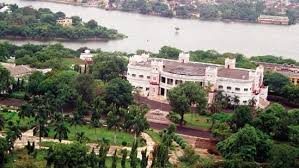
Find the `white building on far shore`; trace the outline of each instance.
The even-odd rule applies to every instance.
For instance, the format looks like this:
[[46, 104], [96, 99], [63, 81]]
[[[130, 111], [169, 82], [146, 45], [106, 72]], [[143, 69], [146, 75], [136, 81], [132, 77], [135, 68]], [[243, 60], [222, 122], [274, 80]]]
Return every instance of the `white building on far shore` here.
[[[166, 99], [168, 90], [186, 81], [192, 81], [197, 83], [202, 86], [212, 86], [212, 91], [221, 90], [226, 95], [231, 97], [238, 96], [241, 105], [247, 105], [251, 99], [256, 99], [256, 105], [262, 108], [266, 107], [268, 105], [268, 101], [266, 100], [268, 92], [268, 88], [263, 85], [264, 69], [261, 65], [254, 70], [238, 68], [235, 67], [236, 60], [227, 58], [224, 65], [211, 64], [198, 62], [193, 62], [189, 61], [189, 53], [181, 53], [178, 60], [174, 60], [155, 58], [151, 58], [146, 54], [132, 56], [129, 60], [127, 75], [127, 79], [134, 87], [139, 88], [143, 95], [149, 97]], [[209, 101], [211, 98], [213, 94], [209, 94]]]

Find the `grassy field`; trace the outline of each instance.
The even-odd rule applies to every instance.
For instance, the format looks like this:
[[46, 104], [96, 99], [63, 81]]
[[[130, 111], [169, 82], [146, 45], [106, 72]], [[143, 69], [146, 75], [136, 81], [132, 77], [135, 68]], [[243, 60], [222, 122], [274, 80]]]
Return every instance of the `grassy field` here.
[[161, 138], [158, 132], [151, 130], [146, 130], [148, 131], [144, 131], [157, 143], [160, 143], [161, 142]]
[[31, 128], [34, 124], [34, 118], [30, 118], [26, 117], [24, 119], [20, 119], [20, 118], [16, 112], [0, 112], [1, 116], [2, 114], [5, 120], [5, 126], [4, 130], [7, 131], [8, 127], [8, 122], [10, 121], [14, 123], [15, 124], [19, 123], [20, 126], [23, 131]]
[[[77, 132], [84, 132], [86, 137], [90, 138], [89, 139], [88, 142], [97, 142], [97, 141], [102, 139], [103, 138], [108, 139], [111, 145], [122, 145], [123, 140], [124, 141], [127, 142], [128, 146], [132, 146], [131, 145], [134, 140], [134, 135], [128, 133], [116, 131], [116, 143], [114, 143], [114, 132], [113, 130], [109, 130], [106, 128], [94, 128], [88, 125], [84, 125], [72, 126], [68, 124], [68, 127], [70, 131], [69, 136], [69, 140], [73, 141], [77, 139], [76, 138], [75, 136]], [[49, 135], [50, 137], [54, 137], [54, 129], [50, 127], [50, 131]]]
[[208, 122], [208, 121], [210, 118], [210, 116], [201, 115], [197, 114], [193, 114], [190, 113], [186, 114], [185, 114], [184, 118], [187, 122], [187, 124], [185, 125], [189, 126], [199, 128], [209, 129], [211, 127], [211, 123]]

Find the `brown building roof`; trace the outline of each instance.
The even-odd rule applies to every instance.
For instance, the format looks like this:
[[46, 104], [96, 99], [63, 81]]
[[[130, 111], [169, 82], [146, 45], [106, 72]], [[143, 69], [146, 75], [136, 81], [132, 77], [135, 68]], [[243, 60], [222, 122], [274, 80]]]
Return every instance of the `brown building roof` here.
[[208, 65], [204, 64], [196, 63], [180, 63], [176, 61], [171, 61], [165, 60], [163, 61], [164, 65], [164, 69], [163, 70], [170, 73], [182, 75], [197, 76], [204, 76], [205, 74], [205, 70]]
[[21, 76], [29, 74], [33, 72], [33, 71], [29, 66], [23, 65], [17, 65], [5, 63], [2, 63], [2, 66], [9, 70], [12, 76], [15, 77], [21, 77]]
[[218, 77], [221, 77], [234, 79], [249, 80], [249, 71], [247, 70], [235, 69], [231, 69], [222, 68], [218, 69]]

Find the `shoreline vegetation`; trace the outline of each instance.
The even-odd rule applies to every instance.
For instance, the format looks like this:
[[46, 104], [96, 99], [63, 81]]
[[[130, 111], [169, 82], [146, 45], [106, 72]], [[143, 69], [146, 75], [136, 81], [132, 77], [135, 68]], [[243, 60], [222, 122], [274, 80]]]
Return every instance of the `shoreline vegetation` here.
[[[57, 3], [78, 6], [87, 7], [91, 7], [103, 9], [110, 11], [119, 11], [123, 12], [136, 13], [149, 16], [167, 17], [171, 18], [186, 19], [198, 20], [203, 21], [213, 21], [230, 22], [245, 23], [260, 24], [257, 20], [259, 15], [268, 14], [263, 12], [265, 6], [258, 1], [257, 1], [256, 5], [249, 4], [243, 3], [245, 4], [240, 3], [237, 7], [235, 6], [230, 7], [231, 4], [223, 4], [223, 6], [210, 4], [202, 5], [197, 6], [198, 9], [192, 9], [186, 5], [186, 8], [182, 7], [177, 7], [175, 8], [171, 7], [169, 8], [166, 4], [162, 3], [151, 4], [142, 0], [133, 0], [125, 1], [126, 3], [113, 5], [114, 1], [111, 3], [109, 2], [113, 0], [109, 0], [108, 5], [109, 7], [105, 6], [105, 4], [102, 4], [67, 1], [63, 0], [22, 0], [25, 1], [37, 1]], [[289, 24], [287, 25], [292, 25], [296, 24], [296, 18], [294, 18], [294, 11], [290, 12], [287, 12], [285, 16], [289, 17]], [[283, 24], [271, 24], [274, 25], [287, 26]], [[270, 12], [271, 17], [276, 15]], [[229, 11], [224, 11], [227, 9]], [[244, 11], [244, 13], [241, 12]]]
[[94, 20], [90, 20], [87, 22], [83, 22], [79, 16], [75, 16], [67, 17], [63, 12], [59, 12], [53, 13], [49, 8], [43, 8], [35, 9], [31, 7], [19, 7], [15, 4], [11, 4], [13, 5], [8, 5], [9, 9], [6, 11], [0, 13], [0, 38], [15, 40], [26, 40], [49, 41], [54, 41], [52, 40], [61, 41], [101, 41], [118, 40], [128, 37], [123, 34], [117, 32], [117, 30], [108, 28], [100, 25]]

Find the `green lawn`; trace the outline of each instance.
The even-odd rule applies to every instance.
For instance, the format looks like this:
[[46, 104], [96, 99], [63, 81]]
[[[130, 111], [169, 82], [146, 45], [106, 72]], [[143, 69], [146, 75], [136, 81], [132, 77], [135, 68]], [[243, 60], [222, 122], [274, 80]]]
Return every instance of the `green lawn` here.
[[157, 143], [160, 143], [161, 142], [161, 138], [158, 132], [157, 132], [153, 130], [148, 130], [146, 131], [145, 131], [153, 140], [154, 141]]
[[24, 131], [31, 128], [34, 124], [34, 118], [30, 118], [26, 117], [24, 119], [20, 119], [17, 113], [15, 112], [0, 112], [1, 116], [2, 114], [5, 120], [5, 126], [4, 130], [6, 131], [8, 128], [8, 122], [10, 121], [14, 123], [14, 125], [15, 123], [16, 125], [19, 120], [19, 124], [22, 130], [23, 131]]
[[[123, 140], [124, 141], [127, 142], [128, 146], [132, 146], [131, 145], [134, 140], [134, 135], [128, 133], [122, 132], [117, 131], [116, 136], [116, 143], [114, 143], [114, 131], [110, 130], [109, 130], [106, 128], [94, 128], [88, 125], [84, 125], [72, 126], [68, 124], [68, 127], [70, 131], [69, 136], [69, 140], [73, 141], [77, 139], [76, 138], [75, 136], [77, 132], [84, 132], [86, 137], [90, 138], [88, 142], [96, 142], [101, 139], [104, 138], [109, 140], [111, 145], [122, 145]], [[54, 137], [54, 129], [50, 127], [50, 131], [49, 135], [50, 137]]]
[[211, 118], [208, 116], [188, 113], [184, 115], [184, 118], [187, 122], [187, 124], [185, 125], [189, 126], [199, 128], [209, 129], [211, 125], [212, 124], [207, 121]]

